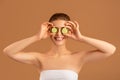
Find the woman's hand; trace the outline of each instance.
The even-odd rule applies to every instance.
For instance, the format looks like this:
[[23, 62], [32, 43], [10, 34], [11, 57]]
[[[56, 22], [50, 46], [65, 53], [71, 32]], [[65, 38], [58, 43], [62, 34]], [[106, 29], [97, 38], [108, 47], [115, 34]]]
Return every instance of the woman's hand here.
[[71, 22], [73, 21], [67, 21], [65, 24], [65, 26], [71, 27], [72, 28], [71, 33], [65, 34], [67, 36], [75, 40], [82, 40], [82, 34], [81, 34], [79, 29], [79, 25], [77, 21]]
[[49, 31], [48, 31], [51, 26], [53, 26], [53, 24], [49, 22], [45, 22], [43, 23], [42, 23], [40, 27], [40, 31], [38, 32], [36, 36], [37, 36], [38, 40], [45, 39], [48, 37], [49, 37]]

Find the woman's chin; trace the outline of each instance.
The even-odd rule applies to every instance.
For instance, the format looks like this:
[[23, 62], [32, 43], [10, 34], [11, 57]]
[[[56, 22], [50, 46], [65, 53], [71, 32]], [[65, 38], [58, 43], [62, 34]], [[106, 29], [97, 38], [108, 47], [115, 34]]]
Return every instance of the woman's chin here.
[[55, 45], [60, 46], [64, 45], [65, 43], [65, 39], [60, 39], [62, 40], [54, 40]]
[[63, 40], [54, 40], [55, 45], [60, 46], [65, 44], [65, 41]]

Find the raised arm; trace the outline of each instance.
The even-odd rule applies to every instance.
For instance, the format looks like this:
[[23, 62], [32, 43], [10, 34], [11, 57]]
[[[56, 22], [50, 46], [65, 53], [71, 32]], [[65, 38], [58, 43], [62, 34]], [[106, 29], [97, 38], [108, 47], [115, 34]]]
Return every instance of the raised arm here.
[[107, 41], [100, 40], [93, 38], [92, 38], [85, 36], [82, 35], [79, 30], [79, 24], [75, 21], [76, 22], [68, 21], [66, 24], [66, 26], [69, 26], [73, 28], [73, 32], [70, 34], [66, 34], [66, 36], [68, 36], [73, 39], [78, 41], [86, 43], [96, 48], [97, 49], [93, 50], [83, 51], [84, 54], [84, 58], [83, 58], [85, 62], [94, 61], [105, 58], [111, 55], [115, 52], [116, 48], [115, 46], [110, 43], [106, 42]]
[[110, 43], [106, 42], [107, 41], [99, 40], [94, 38], [86, 37], [88, 36], [83, 36], [82, 35], [81, 40], [78, 41], [81, 41], [82, 39], [82, 42], [86, 43], [96, 48], [97, 49], [93, 50], [84, 51], [85, 54], [84, 59], [85, 62], [94, 61], [102, 59], [110, 56], [114, 54], [116, 49], [116, 47]]
[[19, 41], [17, 41], [11, 44], [5, 48], [4, 49], [3, 51], [5, 55], [6, 55], [17, 61], [24, 63], [30, 64], [34, 64], [37, 63], [37, 59], [38, 61], [37, 56], [40, 54], [36, 52], [24, 52], [23, 49], [33, 43], [39, 40], [47, 38], [48, 36], [47, 29], [48, 31], [48, 24], [49, 24], [51, 23], [46, 22], [41, 25], [39, 33], [36, 34], [36, 35], [23, 39]]
[[21, 51], [28, 46], [33, 43], [37, 41], [38, 41], [37, 36], [31, 36], [33, 37], [29, 37], [15, 42], [11, 44], [5, 48], [4, 48], [3, 52], [6, 54], [11, 55], [17, 54], [16, 53]]

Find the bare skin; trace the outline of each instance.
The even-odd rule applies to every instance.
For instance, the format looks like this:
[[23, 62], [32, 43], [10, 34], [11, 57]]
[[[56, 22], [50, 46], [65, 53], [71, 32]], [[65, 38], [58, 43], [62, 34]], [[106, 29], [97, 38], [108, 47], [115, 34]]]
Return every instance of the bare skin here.
[[[8, 46], [3, 50], [5, 54], [13, 59], [22, 63], [29, 64], [31, 64], [37, 67], [39, 73], [44, 70], [50, 70], [66, 69], [74, 71], [77, 73], [79, 73], [83, 65], [84, 64], [88, 62], [96, 61], [101, 59], [106, 58], [114, 54], [116, 47], [113, 45], [105, 41], [92, 38], [85, 36], [80, 33], [79, 26], [78, 22], [74, 21], [54, 20], [56, 21], [50, 22], [46, 22], [42, 24], [41, 25], [39, 33], [31, 37], [18, 41], [15, 42]], [[39, 41], [43, 39], [47, 39], [45, 38], [50, 37], [53, 43], [51, 49], [45, 53], [33, 52], [24, 52], [23, 49], [33, 43], [37, 41]], [[76, 52], [72, 52], [67, 49], [65, 44], [67, 38], [70, 38], [80, 42], [83, 42], [95, 47], [97, 49], [93, 50], [89, 50]], [[48, 31], [50, 26], [55, 26], [59, 28], [59, 29], [58, 33], [51, 33]], [[62, 34], [60, 30], [62, 26], [63, 28], [64, 26], [70, 28], [70, 30], [68, 34]]]

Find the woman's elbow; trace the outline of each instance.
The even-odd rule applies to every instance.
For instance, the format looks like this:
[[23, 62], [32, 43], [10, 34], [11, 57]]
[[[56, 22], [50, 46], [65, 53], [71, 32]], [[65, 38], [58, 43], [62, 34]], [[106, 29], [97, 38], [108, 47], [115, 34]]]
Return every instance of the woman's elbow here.
[[116, 50], [116, 49], [115, 45], [111, 51], [112, 54], [114, 54]]
[[108, 55], [113, 55], [116, 51], [116, 47], [114, 45], [112, 49], [111, 47], [111, 49], [108, 53], [110, 54]]

